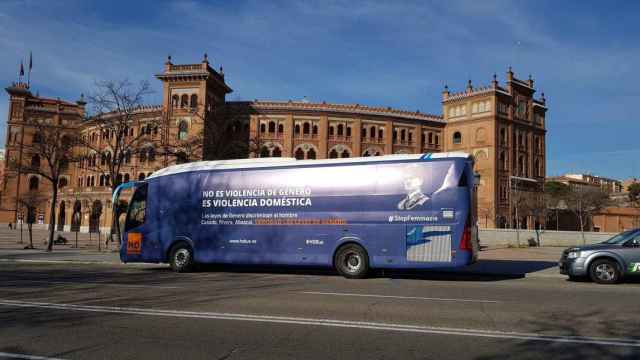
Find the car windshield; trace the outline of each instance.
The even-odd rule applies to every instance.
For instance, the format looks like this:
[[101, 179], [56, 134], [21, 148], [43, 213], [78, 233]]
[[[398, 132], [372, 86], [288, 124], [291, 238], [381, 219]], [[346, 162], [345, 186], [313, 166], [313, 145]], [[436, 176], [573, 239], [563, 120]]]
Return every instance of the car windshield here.
[[640, 230], [635, 229], [637, 230], [631, 230], [620, 233], [609, 239], [603, 242], [603, 244], [621, 244], [625, 242], [631, 238], [639, 233], [640, 231]]

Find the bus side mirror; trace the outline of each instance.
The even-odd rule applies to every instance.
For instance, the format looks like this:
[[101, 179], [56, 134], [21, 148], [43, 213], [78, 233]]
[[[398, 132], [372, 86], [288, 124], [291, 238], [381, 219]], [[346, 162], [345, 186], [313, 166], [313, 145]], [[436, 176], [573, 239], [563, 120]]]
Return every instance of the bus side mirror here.
[[480, 184], [481, 179], [481, 175], [478, 173], [474, 173], [474, 186], [479, 186]]

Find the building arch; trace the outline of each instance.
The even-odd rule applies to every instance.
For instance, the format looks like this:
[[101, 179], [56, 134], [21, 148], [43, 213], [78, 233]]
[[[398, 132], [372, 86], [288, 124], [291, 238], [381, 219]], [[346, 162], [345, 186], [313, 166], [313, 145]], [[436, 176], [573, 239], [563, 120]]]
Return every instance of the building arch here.
[[57, 228], [58, 231], [63, 231], [64, 229], [66, 217], [65, 201], [61, 201], [59, 205], [58, 215]]
[[461, 144], [462, 142], [462, 135], [460, 131], [457, 131], [453, 133], [452, 140], [453, 144]]
[[198, 98], [196, 94], [192, 94], [190, 100], [190, 107], [193, 108], [197, 108], [197, 106]]
[[317, 154], [318, 150], [314, 145], [310, 144], [301, 144], [296, 147], [294, 151], [294, 155], [296, 159], [300, 160], [305, 159], [316, 159]]
[[35, 169], [39, 169], [40, 167], [41, 162], [40, 161], [40, 157], [38, 154], [34, 154], [31, 159], [31, 167]]
[[188, 107], [189, 98], [187, 94], [183, 94], [181, 97], [181, 102], [180, 106], [181, 108], [185, 108]]
[[382, 149], [378, 147], [372, 146], [373, 147], [369, 147], [363, 151], [362, 155], [363, 157], [374, 156], [380, 156], [384, 153]]
[[37, 191], [39, 188], [39, 184], [40, 180], [38, 176], [34, 175], [29, 178], [29, 191]]
[[340, 144], [334, 146], [329, 150], [328, 155], [329, 153], [329, 158], [348, 158], [352, 156], [352, 151], [348, 146]]

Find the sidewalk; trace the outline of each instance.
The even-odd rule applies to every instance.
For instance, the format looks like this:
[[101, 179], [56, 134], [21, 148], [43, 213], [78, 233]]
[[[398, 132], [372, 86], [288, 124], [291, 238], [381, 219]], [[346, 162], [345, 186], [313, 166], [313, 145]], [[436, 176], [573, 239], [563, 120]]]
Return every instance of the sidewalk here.
[[[558, 274], [557, 263], [563, 248], [507, 248], [505, 249], [493, 249], [480, 251], [479, 262], [461, 269], [449, 269], [436, 271], [442, 273], [452, 273], [466, 275], [513, 278], [532, 277], [562, 278], [565, 276]], [[0, 249], [0, 264], [8, 262], [35, 262], [78, 263], [84, 264], [93, 263], [98, 264], [121, 265], [118, 253], [110, 250], [99, 252], [95, 250], [73, 249], [67, 247], [63, 248], [58, 247], [49, 253], [42, 249], [31, 250], [13, 249]], [[154, 266], [158, 264], [148, 264]]]

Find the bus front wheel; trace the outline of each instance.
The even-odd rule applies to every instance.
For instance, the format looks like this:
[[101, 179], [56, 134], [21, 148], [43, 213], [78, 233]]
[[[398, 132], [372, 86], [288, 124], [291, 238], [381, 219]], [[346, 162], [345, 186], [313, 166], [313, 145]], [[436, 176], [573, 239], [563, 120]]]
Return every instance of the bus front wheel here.
[[173, 271], [178, 272], [188, 272], [192, 270], [194, 266], [194, 261], [193, 250], [188, 244], [184, 243], [179, 243], [174, 245], [170, 253], [169, 261], [171, 267]]
[[369, 262], [368, 255], [364, 249], [360, 245], [354, 244], [348, 244], [339, 248], [334, 259], [334, 265], [337, 271], [343, 276], [347, 278], [365, 278], [369, 271]]

